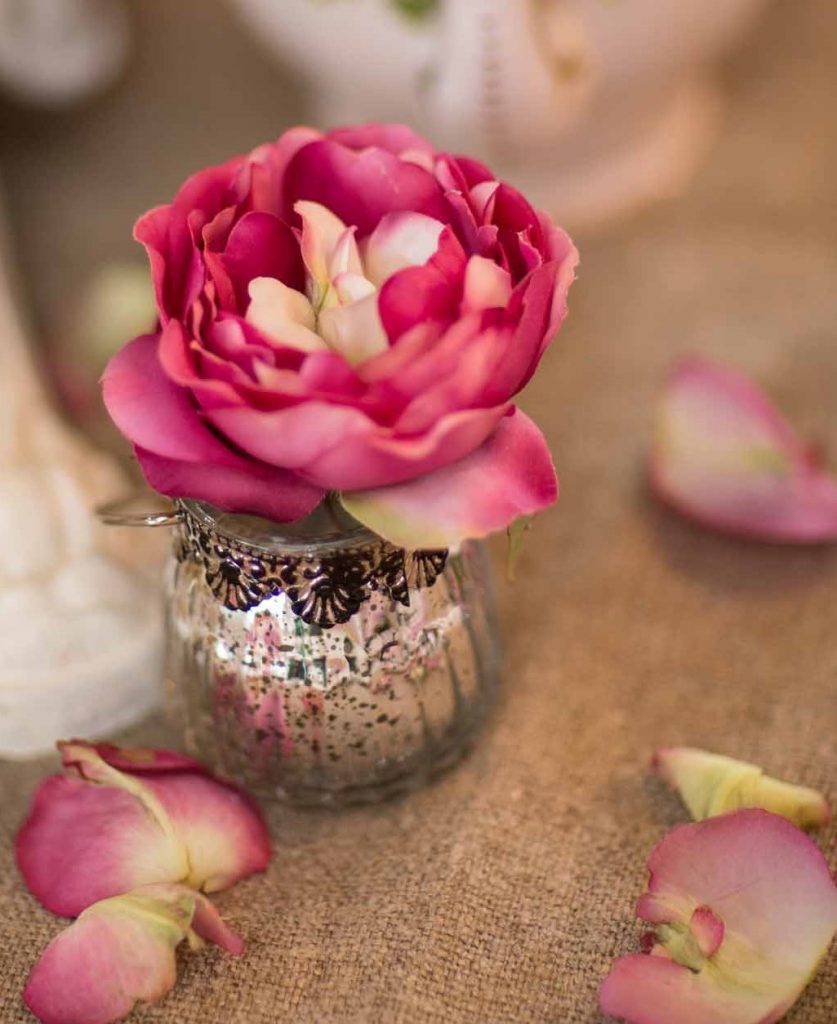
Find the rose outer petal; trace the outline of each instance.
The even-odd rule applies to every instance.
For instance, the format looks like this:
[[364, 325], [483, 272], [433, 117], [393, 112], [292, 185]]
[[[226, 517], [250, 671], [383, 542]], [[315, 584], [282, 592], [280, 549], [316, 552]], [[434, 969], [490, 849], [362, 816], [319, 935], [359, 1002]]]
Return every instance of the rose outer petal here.
[[222, 922], [208, 899], [182, 886], [152, 886], [91, 905], [77, 920], [50, 943], [30, 975], [23, 996], [25, 1004], [43, 1024], [108, 1024], [126, 1017], [138, 1001], [156, 1003], [170, 991], [176, 980], [175, 948], [184, 938], [196, 935], [214, 941], [236, 955], [243, 951], [243, 941]]
[[802, 543], [837, 540], [837, 479], [816, 466], [786, 421], [759, 390], [745, 376], [700, 358], [689, 358], [678, 364], [666, 385], [658, 411], [649, 468], [650, 484], [659, 498], [693, 520], [720, 531], [767, 541]]
[[405, 484], [342, 494], [340, 499], [352, 515], [392, 543], [410, 549], [438, 549], [458, 546], [464, 539], [481, 537], [508, 526], [519, 517], [531, 515], [554, 503], [558, 495], [557, 480], [545, 439], [533, 422], [518, 410], [502, 420], [487, 441], [474, 452], [457, 462]]

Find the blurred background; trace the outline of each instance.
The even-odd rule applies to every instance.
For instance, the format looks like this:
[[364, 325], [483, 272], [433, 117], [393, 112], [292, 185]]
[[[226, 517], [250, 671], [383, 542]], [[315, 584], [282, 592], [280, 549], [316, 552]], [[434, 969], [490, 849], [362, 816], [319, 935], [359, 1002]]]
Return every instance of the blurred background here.
[[[0, 223], [6, 241], [0, 271], [0, 461], [0, 607], [14, 610], [0, 630], [0, 690], [23, 710], [33, 675], [53, 683], [72, 655], [98, 695], [104, 679], [134, 675], [131, 664], [147, 664], [152, 622], [141, 637], [134, 624], [154, 602], [129, 565], [131, 560], [151, 563], [152, 538], [103, 538], [90, 526], [90, 507], [131, 488], [122, 471], [99, 450], [129, 454], [103, 416], [97, 380], [110, 353], [154, 321], [145, 258], [131, 236], [133, 223], [148, 207], [167, 201], [190, 172], [271, 139], [293, 124], [395, 119], [408, 121], [439, 145], [474, 154], [519, 186], [573, 232], [583, 257], [569, 322], [524, 402], [544, 426], [562, 475], [561, 512], [554, 517], [550, 542], [561, 546], [565, 578], [616, 515], [614, 502], [593, 500], [605, 480], [633, 495], [656, 389], [667, 366], [681, 351], [696, 350], [733, 362], [766, 383], [800, 428], [829, 440], [823, 413], [833, 402], [837, 213], [834, 184], [837, 167], [837, 5], [812, 0], [473, 0], [0, 0]], [[86, 735], [135, 718], [150, 706], [146, 666], [133, 699], [117, 694], [97, 725], [82, 717], [43, 728]], [[0, 753], [39, 749], [43, 736], [19, 741], [19, 719], [6, 715]], [[103, 636], [130, 661], [104, 662], [98, 682], [90, 674], [91, 651], [102, 661]]]

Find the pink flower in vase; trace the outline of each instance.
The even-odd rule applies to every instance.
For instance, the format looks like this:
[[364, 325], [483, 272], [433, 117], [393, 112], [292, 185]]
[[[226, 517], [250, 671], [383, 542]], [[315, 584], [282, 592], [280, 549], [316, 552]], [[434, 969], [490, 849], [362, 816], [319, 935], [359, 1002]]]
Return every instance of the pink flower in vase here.
[[446, 547], [506, 526], [551, 504], [557, 498], [557, 482], [545, 439], [514, 403], [564, 318], [578, 253], [565, 233], [480, 163], [441, 152], [402, 125], [372, 125], [321, 134], [301, 127], [229, 163], [201, 171], [183, 185], [172, 203], [150, 211], [137, 223], [136, 236], [148, 249], [160, 318], [159, 331], [134, 339], [111, 361], [104, 378], [104, 397], [112, 418], [130, 440], [149, 484], [163, 494], [206, 500], [225, 510], [256, 513], [283, 522], [306, 516], [328, 492], [337, 492], [351, 513], [387, 539], [407, 547]]

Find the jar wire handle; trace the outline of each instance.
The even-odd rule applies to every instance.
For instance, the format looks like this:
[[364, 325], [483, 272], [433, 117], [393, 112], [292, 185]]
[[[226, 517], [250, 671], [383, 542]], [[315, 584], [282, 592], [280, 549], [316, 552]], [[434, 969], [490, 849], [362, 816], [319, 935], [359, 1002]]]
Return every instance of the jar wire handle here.
[[136, 496], [116, 500], [100, 506], [94, 511], [100, 522], [106, 525], [126, 527], [171, 527], [181, 522], [182, 514], [174, 505], [165, 510], [149, 511], [133, 511], [132, 507], [136, 502]]

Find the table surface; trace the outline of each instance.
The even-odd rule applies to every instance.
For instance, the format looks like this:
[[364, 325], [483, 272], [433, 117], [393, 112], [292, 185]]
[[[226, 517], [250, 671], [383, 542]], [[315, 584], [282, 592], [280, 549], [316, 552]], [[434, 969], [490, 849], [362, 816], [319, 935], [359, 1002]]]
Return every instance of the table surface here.
[[[567, 325], [527, 396], [526, 405], [548, 434], [562, 478], [562, 502], [536, 524], [514, 586], [501, 585], [507, 652], [504, 697], [476, 752], [455, 771], [419, 794], [387, 805], [337, 814], [272, 810], [276, 855], [268, 872], [221, 896], [219, 905], [250, 943], [241, 960], [212, 951], [182, 957], [177, 987], [161, 1006], [140, 1010], [132, 1020], [188, 1024], [342, 1024], [587, 1023], [599, 1021], [595, 992], [613, 957], [636, 948], [638, 930], [633, 913], [650, 847], [684, 816], [680, 806], [647, 771], [650, 754], [660, 745], [690, 743], [758, 762], [772, 773], [837, 794], [837, 644], [835, 637], [837, 550], [749, 546], [700, 532], [654, 506], [642, 482], [651, 404], [663, 373], [677, 354], [694, 349], [735, 363], [762, 381], [801, 428], [837, 448], [837, 205], [833, 186], [837, 169], [837, 5], [799, 0], [779, 6], [725, 73], [730, 109], [723, 136], [687, 198], [664, 205], [601, 238], [582, 241], [583, 265]], [[152, 120], [141, 101], [153, 87], [152, 55], [173, 63], [178, 45], [187, 45], [186, 5], [142, 4], [140, 54], [134, 74], [111, 99], [66, 121], [46, 120], [36, 134], [22, 127], [1, 155], [16, 211], [20, 249], [45, 324], [56, 323], [83, 213], [62, 194], [115, 211], [111, 221], [92, 220], [81, 262], [119, 249], [135, 211], [166, 194], [199, 155], [215, 159], [218, 145], [179, 114], [193, 156], [152, 148], [156, 195], [137, 166], [140, 142], [121, 147], [101, 171], [102, 131], [134, 118], [147, 143]], [[12, 840], [34, 787], [55, 761], [0, 766], [0, 1020], [29, 1021], [19, 1001], [27, 970], [61, 925], [26, 893], [13, 867]], [[276, 87], [277, 75], [236, 36], [221, 11], [208, 3], [206, 50], [223, 46], [249, 88]], [[826, 1024], [835, 1020], [837, 950], [833, 952], [788, 1019], [795, 1024]], [[207, 85], [237, 147], [275, 132], [275, 105], [266, 97], [234, 120], [234, 101]], [[153, 720], [130, 734], [143, 743], [166, 742], [164, 726]], [[835, 826], [817, 836], [834, 861]], [[185, 102], [197, 101], [199, 85], [183, 83]], [[160, 124], [170, 134], [177, 116], [162, 110]], [[66, 188], [51, 178], [66, 166]], [[53, 253], [43, 249], [55, 224]], [[162, 38], [163, 11], [173, 19]]]

